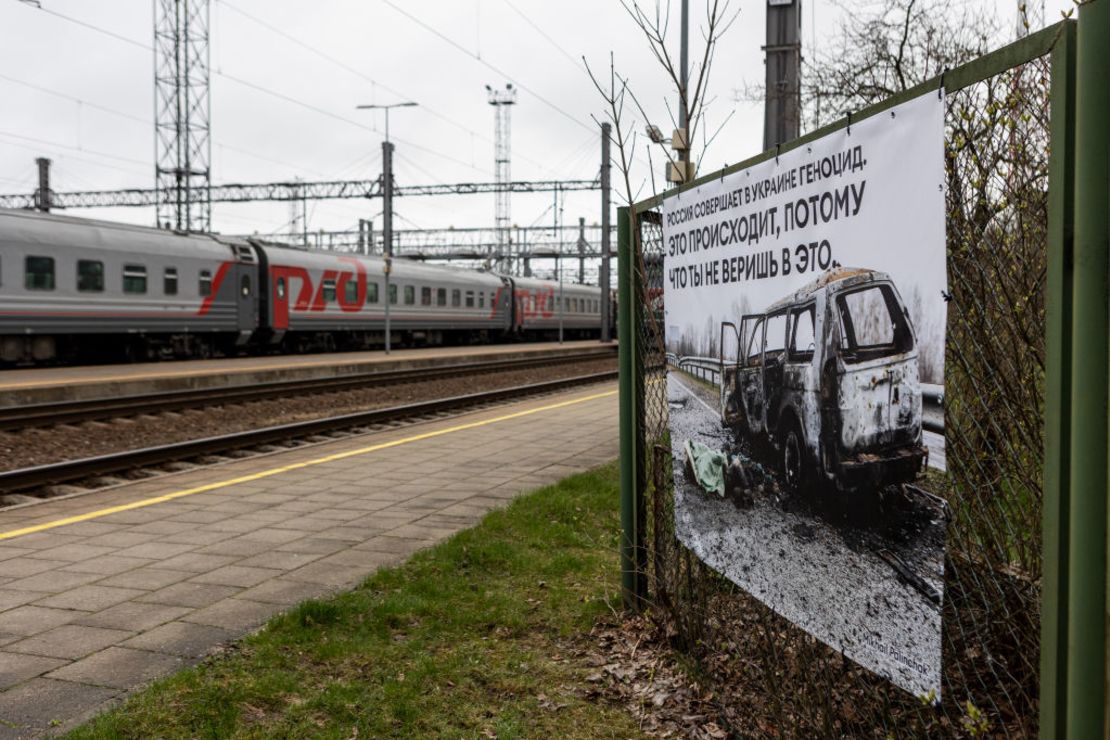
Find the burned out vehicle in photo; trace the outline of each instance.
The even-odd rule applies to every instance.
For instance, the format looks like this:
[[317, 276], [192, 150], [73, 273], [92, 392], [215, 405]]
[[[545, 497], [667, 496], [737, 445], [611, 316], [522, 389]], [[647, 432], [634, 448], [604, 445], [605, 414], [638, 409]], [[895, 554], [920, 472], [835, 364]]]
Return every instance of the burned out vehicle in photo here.
[[720, 410], [723, 424], [754, 447], [772, 451], [780, 466], [784, 487], [789, 491], [826, 487], [844, 492], [912, 481], [926, 462], [927, 452], [922, 439], [922, 399], [919, 385], [917, 341], [913, 325], [896, 286], [886, 274], [872, 270], [840, 267], [827, 271], [810, 284], [768, 307], [764, 313], [743, 316], [739, 327], [730, 321], [721, 324]]

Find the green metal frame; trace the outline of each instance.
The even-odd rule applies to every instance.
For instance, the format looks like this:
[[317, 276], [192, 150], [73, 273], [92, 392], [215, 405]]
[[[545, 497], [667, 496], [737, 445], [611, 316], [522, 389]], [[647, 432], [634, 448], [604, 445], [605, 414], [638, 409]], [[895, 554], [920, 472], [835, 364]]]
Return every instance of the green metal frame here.
[[1110, 0], [1097, 0], [1080, 6], [1076, 40], [1074, 134], [1074, 272], [1072, 288], [1072, 341], [1071, 345], [1069, 514], [1066, 607], [1067, 636], [1065, 697], [1067, 738], [1105, 737], [1107, 590], [1107, 473], [1108, 431], [1110, 315]]
[[1075, 144], [1072, 113], [1075, 105], [1075, 23], [1068, 22], [1051, 53], [1051, 80], [1048, 241], [1046, 297], [1046, 377], [1044, 423], [1045, 453], [1043, 470], [1042, 533], [1043, 552], [1040, 690], [1040, 736], [1045, 740], [1064, 736], [1067, 628], [1066, 612], [1061, 609], [1068, 597], [1068, 519], [1070, 407], [1073, 246], [1074, 181]]
[[[1110, 0], [1094, 0], [1080, 6], [1078, 23], [1068, 19], [852, 115], [857, 122], [933, 90], [957, 91], [1050, 53], [1051, 74], [1048, 247], [1046, 325], [1045, 433], [1040, 698], [1040, 737], [1104, 737], [1108, 727], [1104, 714], [1110, 706], [1108, 612], [1110, 585], [1107, 496], [1110, 388], [1110, 84]], [[638, 438], [640, 408], [634, 301], [638, 294], [634, 264], [638, 242], [631, 234], [639, 213], [658, 208], [666, 198], [777, 156], [770, 150], [619, 211], [620, 292], [622, 548], [621, 558], [626, 605], [638, 608], [647, 596], [645, 582], [637, 576], [637, 552], [644, 546], [641, 520], [643, 481], [638, 479], [636, 463], [644, 441]], [[789, 151], [847, 126], [845, 118], [782, 145], [778, 153]]]

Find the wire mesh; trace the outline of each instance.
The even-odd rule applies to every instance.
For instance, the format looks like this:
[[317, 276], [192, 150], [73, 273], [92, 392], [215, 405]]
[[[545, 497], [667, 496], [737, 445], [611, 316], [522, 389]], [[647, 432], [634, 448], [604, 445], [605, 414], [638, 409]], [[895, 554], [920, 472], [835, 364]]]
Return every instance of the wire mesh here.
[[949, 291], [945, 379], [946, 474], [931, 472], [921, 485], [947, 500], [952, 512], [945, 565], [942, 701], [936, 705], [898, 689], [825, 646], [704, 565], [675, 539], [672, 465], [668, 429], [663, 312], [663, 235], [658, 212], [633, 213], [634, 269], [636, 273], [637, 467], [645, 548], [639, 560], [649, 586], [651, 613], [672, 642], [697, 660], [700, 675], [712, 688], [718, 710], [738, 735], [843, 736], [1025, 736], [1037, 733], [1042, 498], [1045, 294], [1047, 250], [1050, 63], [1042, 56], [947, 96], [946, 105], [947, 250]]

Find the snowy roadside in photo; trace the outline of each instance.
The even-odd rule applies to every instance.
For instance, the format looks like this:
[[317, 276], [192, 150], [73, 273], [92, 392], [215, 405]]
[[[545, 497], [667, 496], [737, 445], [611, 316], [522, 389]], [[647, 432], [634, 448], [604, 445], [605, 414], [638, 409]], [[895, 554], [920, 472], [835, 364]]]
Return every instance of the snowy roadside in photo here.
[[671, 368], [667, 380], [672, 452], [675, 460], [675, 531], [679, 539], [706, 563], [790, 621], [852, 659], [920, 696], [940, 686], [941, 608], [897, 571], [880, 553], [884, 550], [906, 566], [939, 596], [943, 588], [945, 522], [935, 507], [919, 506], [850, 516], [816, 501], [785, 499], [773, 483], [754, 495], [751, 507], [743, 508], [727, 497], [708, 494], [686, 477], [684, 444], [690, 438], [718, 451], [748, 454], [736, 447], [731, 434], [722, 427], [713, 390]]

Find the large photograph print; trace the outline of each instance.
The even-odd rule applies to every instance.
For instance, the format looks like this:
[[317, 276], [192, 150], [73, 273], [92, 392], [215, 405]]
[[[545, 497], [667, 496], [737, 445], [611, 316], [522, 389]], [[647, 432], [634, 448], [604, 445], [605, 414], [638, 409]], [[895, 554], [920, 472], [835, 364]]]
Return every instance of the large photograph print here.
[[927, 424], [943, 391], [946, 308], [943, 146], [943, 100], [933, 92], [762, 163], [663, 200], [664, 284], [670, 440], [675, 462], [675, 533], [698, 557], [804, 631], [923, 699], [940, 700], [941, 614], [947, 507], [927, 486], [928, 470], [944, 471], [944, 450], [938, 424]]

